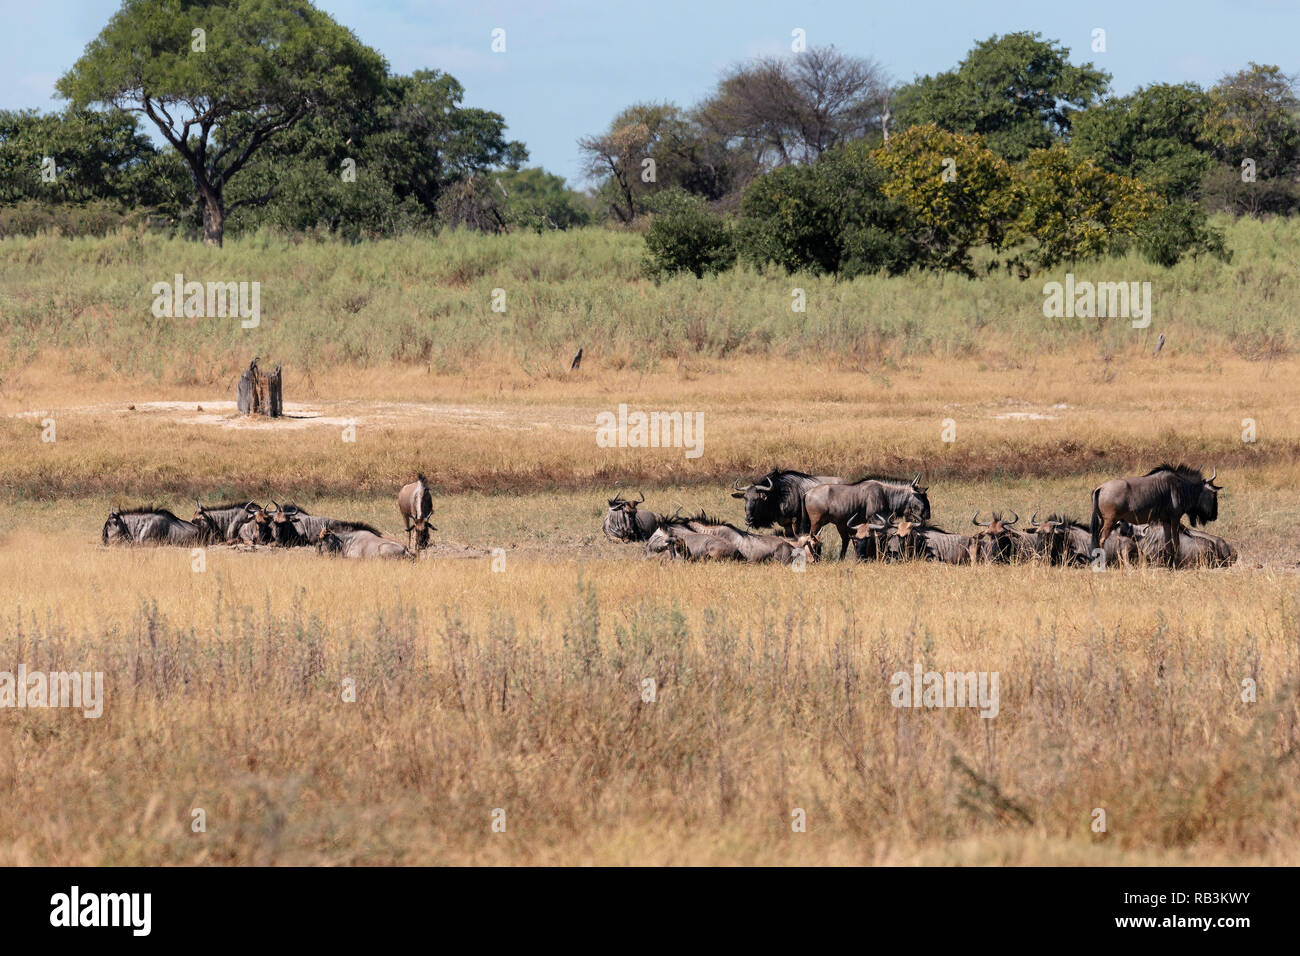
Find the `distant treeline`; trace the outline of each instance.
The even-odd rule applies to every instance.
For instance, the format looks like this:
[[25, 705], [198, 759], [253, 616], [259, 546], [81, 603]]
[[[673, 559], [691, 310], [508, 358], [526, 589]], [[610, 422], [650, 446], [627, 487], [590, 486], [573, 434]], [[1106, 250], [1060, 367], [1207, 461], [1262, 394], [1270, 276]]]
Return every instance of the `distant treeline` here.
[[[583, 195], [541, 168], [525, 168], [527, 149], [509, 138], [501, 114], [462, 106], [463, 88], [451, 75], [432, 70], [394, 76], [381, 56], [304, 0], [269, 8], [255, 0], [198, 0], [209, 26], [202, 48], [190, 38], [190, 19], [162, 0], [129, 0], [57, 85], [70, 104], [62, 113], [0, 112], [0, 236], [56, 228], [67, 234], [100, 234], [135, 220], [218, 244], [226, 230], [242, 235], [264, 228], [358, 239], [429, 233], [451, 225], [491, 232], [562, 229], [602, 220], [646, 230], [648, 275], [716, 272], [738, 261], [844, 276], [922, 267], [971, 275], [996, 268], [1020, 274], [1133, 249], [1162, 266], [1199, 253], [1227, 256], [1222, 233], [1208, 225], [1207, 214], [1288, 215], [1300, 208], [1300, 105], [1295, 82], [1276, 67], [1252, 64], [1206, 90], [1193, 83], [1150, 85], [1125, 96], [1108, 95], [1111, 76], [1091, 63], [1071, 64], [1069, 49], [1034, 33], [1013, 33], [979, 42], [954, 69], [894, 87], [873, 61], [826, 48], [752, 60], [730, 68], [707, 98], [688, 110], [669, 103], [636, 103], [579, 144], [592, 190]], [[158, 147], [146, 134], [151, 122], [167, 142]]]

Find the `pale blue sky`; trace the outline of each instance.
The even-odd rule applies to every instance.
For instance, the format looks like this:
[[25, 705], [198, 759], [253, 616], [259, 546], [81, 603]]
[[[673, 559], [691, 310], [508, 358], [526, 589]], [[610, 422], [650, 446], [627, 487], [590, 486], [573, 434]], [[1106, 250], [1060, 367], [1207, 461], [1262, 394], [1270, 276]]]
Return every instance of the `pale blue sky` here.
[[[480, 0], [452, 3], [429, 0], [317, 0], [316, 4], [385, 56], [398, 73], [433, 67], [452, 73], [466, 87], [465, 104], [492, 109], [504, 115], [511, 135], [530, 147], [530, 164], [541, 165], [579, 185], [577, 138], [604, 128], [615, 113], [635, 101], [666, 99], [687, 107], [705, 96], [725, 66], [758, 54], [788, 52], [792, 29], [803, 28], [811, 45], [834, 44], [842, 50], [875, 58], [896, 82], [953, 67], [978, 39], [1018, 30], [1039, 31], [1071, 48], [1075, 63], [1090, 60], [1111, 73], [1116, 93], [1154, 82], [1196, 81], [1206, 86], [1252, 61], [1279, 64], [1287, 73], [1300, 73], [1300, 0], [1188, 0], [1162, 3], [1120, 2], [877, 2], [834, 0], [720, 2], [668, 0], [534, 0]], [[118, 0], [0, 0], [0, 108], [59, 108], [52, 86], [120, 5]], [[1107, 30], [1107, 53], [1091, 52], [1091, 33], [1096, 26]], [[491, 53], [491, 33], [496, 26], [506, 29], [506, 53]]]

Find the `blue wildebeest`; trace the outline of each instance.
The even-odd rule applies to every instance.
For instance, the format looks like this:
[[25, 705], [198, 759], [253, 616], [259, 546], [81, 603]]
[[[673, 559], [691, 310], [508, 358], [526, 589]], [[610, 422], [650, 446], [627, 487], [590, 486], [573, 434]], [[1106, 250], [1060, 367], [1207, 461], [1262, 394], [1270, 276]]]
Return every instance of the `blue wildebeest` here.
[[609, 508], [602, 527], [603, 532], [608, 539], [621, 542], [646, 541], [660, 526], [661, 520], [660, 516], [648, 510], [640, 509], [639, 506], [645, 499], [644, 493], [635, 501], [623, 498], [621, 492], [612, 499], [607, 500]]
[[335, 521], [319, 531], [315, 541], [318, 553], [337, 555], [347, 558], [406, 558], [412, 554], [400, 542], [383, 536], [376, 528], [357, 522]]
[[[1094, 557], [1090, 527], [1082, 522], [1056, 512], [1039, 523], [1036, 512], [1031, 518], [1037, 554], [1053, 565], [1085, 565], [1091, 563]], [[1107, 565], [1118, 563], [1127, 565], [1135, 561], [1139, 552], [1131, 533], [1131, 524], [1119, 520], [1107, 540], [1101, 547]]]
[[873, 477], [866, 477], [854, 483], [820, 484], [808, 490], [802, 501], [808, 521], [808, 533], [816, 536], [826, 524], [835, 524], [841, 537], [841, 556], [842, 560], [855, 533], [849, 526], [850, 520], [861, 515], [901, 515], [910, 511], [923, 521], [931, 515], [926, 488], [919, 486], [919, 474], [910, 480]]
[[1171, 564], [1178, 565], [1180, 537], [1176, 530], [1185, 515], [1192, 526], [1217, 520], [1217, 494], [1221, 488], [1215, 484], [1217, 468], [1208, 480], [1200, 472], [1185, 465], [1172, 466], [1163, 464], [1143, 476], [1108, 480], [1094, 490], [1090, 532], [1092, 549], [1103, 545], [1117, 522], [1123, 520], [1136, 524], [1159, 524], [1164, 527], [1169, 545]]
[[290, 502], [278, 507], [272, 501], [272, 535], [274, 544], [283, 547], [295, 547], [306, 546], [316, 543], [321, 531], [335, 523], [335, 519], [314, 515]]
[[849, 520], [848, 527], [855, 533], [852, 540], [856, 561], [885, 560], [888, 556], [888, 545], [891, 527], [887, 516], [875, 515], [869, 519], [854, 524], [855, 516]]
[[253, 500], [240, 503], [230, 503], [209, 507], [205, 507], [196, 499], [196, 510], [191, 522], [205, 529], [210, 540], [216, 542], [231, 542], [239, 540], [241, 528], [246, 524], [254, 521], [256, 515], [261, 509]]
[[170, 510], [148, 507], [126, 510], [112, 509], [101, 531], [101, 540], [104, 545], [144, 544], [153, 545], [194, 546], [208, 544], [210, 539], [206, 529], [177, 517]]
[[837, 476], [814, 476], [792, 470], [774, 469], [753, 484], [741, 486], [738, 481], [733, 481], [733, 498], [745, 500], [745, 524], [751, 528], [781, 527], [788, 538], [809, 532], [809, 521], [804, 505], [805, 496], [809, 490], [821, 484], [842, 484], [844, 479]]
[[407, 547], [410, 548], [413, 535], [416, 555], [429, 544], [429, 532], [438, 530], [430, 523], [433, 512], [431, 494], [428, 488], [426, 479], [423, 473], [418, 473], [417, 480], [402, 487], [398, 495], [398, 506], [405, 522], [407, 537]]
[[[1237, 552], [1225, 539], [1201, 530], [1189, 528], [1180, 524], [1179, 557], [1178, 567], [1225, 567], [1234, 564], [1238, 558]], [[1156, 524], [1130, 526], [1133, 536], [1142, 555], [1149, 560], [1161, 560], [1167, 553], [1168, 543], [1163, 526]]]
[[820, 558], [821, 548], [820, 542], [812, 535], [801, 535], [794, 539], [772, 534], [755, 534], [741, 529], [729, 523], [717, 520], [702, 512], [693, 517], [682, 518], [677, 515], [663, 521], [661, 526], [669, 535], [679, 530], [710, 535], [724, 539], [736, 549], [742, 559], [751, 563], [774, 562], [784, 564], [791, 564], [800, 552], [806, 560], [816, 561]]
[[976, 542], [975, 560], [987, 563], [1008, 563], [1032, 560], [1035, 553], [1035, 541], [1025, 532], [1013, 526], [1020, 520], [1013, 510], [1011, 519], [1006, 519], [998, 512], [994, 511], [989, 522], [983, 524], [978, 521], [979, 511], [972, 517], [972, 524], [982, 529], [973, 536]]
[[255, 545], [269, 545], [274, 543], [273, 524], [275, 515], [278, 509], [273, 502], [270, 510], [260, 506], [253, 514], [251, 520], [244, 522], [239, 528], [237, 539], [240, 543]]

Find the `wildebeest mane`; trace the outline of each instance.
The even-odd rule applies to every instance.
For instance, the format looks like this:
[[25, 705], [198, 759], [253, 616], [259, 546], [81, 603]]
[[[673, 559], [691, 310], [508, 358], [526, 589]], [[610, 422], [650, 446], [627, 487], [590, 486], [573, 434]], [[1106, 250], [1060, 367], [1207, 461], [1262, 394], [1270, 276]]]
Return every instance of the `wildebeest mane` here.
[[1084, 530], [1090, 530], [1088, 525], [1070, 516], [1057, 512], [1049, 515], [1046, 519], [1047, 522], [1054, 522], [1077, 528]]
[[150, 505], [148, 506], [142, 506], [126, 509], [120, 509], [117, 513], [121, 515], [142, 514], [154, 514], [169, 517], [175, 520], [180, 520], [176, 515], [169, 510], [164, 508], [157, 508]]
[[1187, 481], [1204, 482], [1204, 477], [1201, 471], [1181, 463], [1176, 466], [1164, 463], [1148, 472], [1143, 477], [1149, 477], [1162, 472], [1170, 472]]
[[251, 499], [248, 500], [211, 505], [203, 506], [203, 510], [208, 511], [216, 511], [242, 509], [247, 507], [248, 505], [257, 503]]
[[328, 529], [331, 531], [366, 531], [383, 538], [382, 532], [370, 525], [362, 522], [340, 519], [334, 519], [329, 522]]

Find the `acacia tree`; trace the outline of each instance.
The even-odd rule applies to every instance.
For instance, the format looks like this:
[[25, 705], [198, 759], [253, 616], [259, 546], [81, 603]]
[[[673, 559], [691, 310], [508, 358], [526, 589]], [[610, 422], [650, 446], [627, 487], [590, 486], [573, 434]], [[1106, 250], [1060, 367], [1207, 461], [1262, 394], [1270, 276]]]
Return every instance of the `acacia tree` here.
[[191, 175], [203, 213], [205, 244], [221, 245], [226, 216], [235, 206], [267, 201], [274, 192], [246, 197], [227, 207], [223, 196], [228, 183], [267, 142], [317, 110], [364, 102], [378, 93], [387, 70], [383, 58], [305, 0], [127, 0], [56, 87], [76, 107], [104, 105], [146, 115], [181, 156]]

